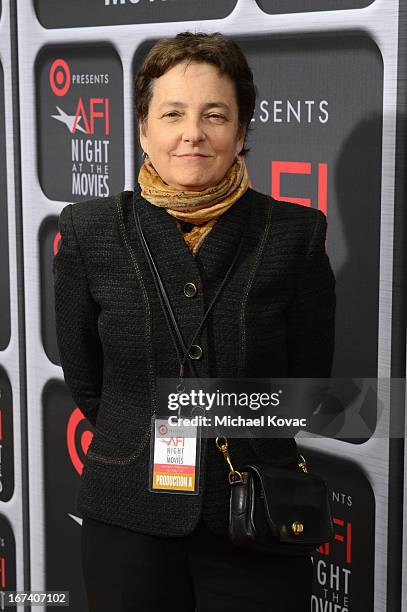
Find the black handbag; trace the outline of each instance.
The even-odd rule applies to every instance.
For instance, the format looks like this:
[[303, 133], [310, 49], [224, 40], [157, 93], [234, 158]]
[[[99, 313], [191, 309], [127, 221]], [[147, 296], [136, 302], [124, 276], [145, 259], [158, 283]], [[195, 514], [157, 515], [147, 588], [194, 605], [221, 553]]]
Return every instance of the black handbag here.
[[[333, 538], [334, 532], [327, 484], [321, 477], [309, 473], [303, 456], [299, 454], [298, 461], [287, 464], [249, 464], [241, 472], [234, 469], [230, 459], [228, 440], [220, 436], [214, 441], [229, 467], [230, 498], [229, 513], [229, 538], [234, 544], [243, 549], [279, 555], [302, 555], [307, 554]], [[154, 280], [155, 284], [180, 362], [180, 381], [183, 377], [185, 360], [209, 312], [223, 287], [238, 256], [243, 240], [243, 235], [236, 253], [228, 270], [188, 347], [186, 346], [173, 311], [165, 288], [145, 238], [137, 211], [133, 200], [133, 212], [136, 225]], [[182, 357], [174, 337], [174, 330], [183, 353]], [[198, 379], [195, 369], [191, 363], [193, 372]], [[183, 390], [181, 382], [179, 390]]]
[[281, 555], [307, 555], [321, 545], [332, 540], [334, 534], [328, 486], [320, 476], [309, 473], [303, 456], [299, 454], [299, 460], [285, 465], [265, 464], [258, 463], [246, 465], [241, 472], [233, 469], [228, 451], [228, 442], [225, 437], [221, 443], [218, 437], [216, 443], [229, 465], [230, 500], [229, 517], [229, 537], [233, 543], [243, 549]]

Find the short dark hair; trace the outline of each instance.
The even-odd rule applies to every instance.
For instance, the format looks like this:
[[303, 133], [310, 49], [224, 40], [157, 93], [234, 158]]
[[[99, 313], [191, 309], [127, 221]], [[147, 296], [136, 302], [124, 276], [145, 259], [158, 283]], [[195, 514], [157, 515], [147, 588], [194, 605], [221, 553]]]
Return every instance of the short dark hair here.
[[[182, 62], [204, 62], [209, 63], [217, 67], [222, 75], [228, 75], [235, 87], [238, 110], [239, 128], [246, 128], [246, 139], [254, 111], [256, 98], [256, 88], [253, 81], [253, 75], [245, 56], [237, 43], [218, 32], [210, 34], [200, 32], [194, 33], [186, 31], [178, 34], [173, 38], [160, 40], [155, 43], [147, 54], [140, 69], [137, 74], [134, 85], [134, 96], [136, 120], [143, 123], [147, 119], [149, 106], [153, 95], [152, 80], [161, 76], [174, 66]], [[244, 144], [241, 155], [245, 155], [249, 151]]]

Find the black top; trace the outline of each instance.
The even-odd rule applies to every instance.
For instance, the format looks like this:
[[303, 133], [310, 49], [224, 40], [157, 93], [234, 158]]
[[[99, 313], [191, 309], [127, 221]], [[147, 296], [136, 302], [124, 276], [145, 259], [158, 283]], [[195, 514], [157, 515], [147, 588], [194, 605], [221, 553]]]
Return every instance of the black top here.
[[[96, 428], [86, 457], [76, 507], [80, 514], [145, 533], [172, 536], [186, 535], [194, 529], [200, 517], [216, 533], [227, 532], [229, 486], [226, 465], [213, 440], [202, 440], [199, 496], [153, 493], [147, 491], [151, 416], [157, 408], [156, 377], [175, 377], [179, 374], [177, 357], [134, 222], [131, 191], [65, 206], [58, 219], [62, 240], [54, 260], [56, 332], [65, 381], [77, 405]], [[144, 232], [186, 340], [192, 337], [232, 258], [243, 231], [245, 235], [240, 256], [197, 342], [202, 347], [202, 357], [194, 362], [199, 377], [247, 378], [252, 377], [329, 377], [331, 370], [334, 346], [335, 280], [325, 249], [326, 219], [322, 211], [275, 199], [250, 189], [222, 215], [201, 244], [197, 257], [193, 257], [178, 228], [166, 211], [149, 203], [137, 191], [136, 202]], [[251, 461], [293, 460], [297, 453], [295, 439], [232, 439], [229, 446], [235, 469]], [[185, 296], [184, 287], [187, 282], [196, 284], [197, 292], [193, 298]]]
[[184, 233], [190, 232], [194, 226], [192, 223], [183, 221], [179, 221], [179, 222], [181, 226], [181, 231]]

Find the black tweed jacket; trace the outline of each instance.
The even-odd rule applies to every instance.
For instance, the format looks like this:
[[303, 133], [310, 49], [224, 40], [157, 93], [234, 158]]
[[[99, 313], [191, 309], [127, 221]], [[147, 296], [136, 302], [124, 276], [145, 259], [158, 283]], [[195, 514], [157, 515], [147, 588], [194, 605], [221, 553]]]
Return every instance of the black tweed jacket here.
[[[229, 488], [226, 465], [212, 438], [202, 440], [199, 496], [150, 493], [147, 488], [151, 413], [156, 409], [156, 377], [177, 377], [178, 361], [133, 218], [131, 190], [118, 195], [64, 206], [58, 220], [62, 239], [53, 263], [57, 341], [65, 380], [75, 402], [95, 428], [81, 477], [76, 509], [80, 514], [144, 533], [179, 537], [192, 531], [201, 517], [215, 534], [226, 532]], [[334, 349], [335, 279], [325, 250], [326, 218], [320, 211], [288, 202], [282, 202], [250, 189], [220, 218], [193, 257], [171, 215], [143, 199], [136, 188], [136, 200], [143, 230], [167, 289], [175, 314], [187, 340], [192, 337], [234, 254], [242, 232], [245, 232], [242, 252], [198, 340], [203, 352], [201, 359], [194, 361], [199, 377], [329, 377]], [[296, 455], [296, 442], [292, 439], [230, 439], [230, 451], [236, 467], [250, 461], [292, 460]], [[192, 299], [184, 294], [184, 284], [193, 281], [199, 290]]]

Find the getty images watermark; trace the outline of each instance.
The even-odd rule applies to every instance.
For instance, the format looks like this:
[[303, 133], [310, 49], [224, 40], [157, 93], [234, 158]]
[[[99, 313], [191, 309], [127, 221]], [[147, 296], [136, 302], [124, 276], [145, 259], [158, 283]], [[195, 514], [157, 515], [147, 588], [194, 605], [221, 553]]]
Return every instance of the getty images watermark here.
[[384, 437], [404, 437], [404, 421], [400, 409], [405, 400], [405, 380], [393, 378], [323, 378], [259, 378], [241, 379], [207, 378], [186, 378], [181, 381], [176, 378], [157, 378], [157, 389], [159, 416], [167, 419], [170, 426], [183, 426], [188, 437], [188, 426], [194, 431], [199, 426], [201, 437], [213, 437], [221, 435], [231, 437], [291, 437], [302, 431], [311, 436], [322, 436], [343, 439], [357, 439], [359, 443], [373, 436]]
[[[212, 425], [222, 427], [302, 427], [307, 427], [307, 420], [304, 416], [299, 418], [291, 417], [279, 417], [275, 414], [262, 414], [257, 417], [239, 414], [233, 415], [226, 412], [240, 408], [247, 408], [251, 411], [257, 411], [262, 408], [271, 409], [280, 407], [280, 397], [283, 393], [282, 389], [274, 393], [258, 392], [241, 392], [221, 391], [217, 389], [213, 392], [209, 392], [202, 389], [193, 389], [187, 391], [169, 392], [168, 397], [168, 410], [177, 412], [168, 416], [169, 425], [177, 426], [181, 425], [190, 426], [210, 427]], [[191, 409], [190, 417], [180, 416], [183, 408]], [[210, 411], [214, 414], [209, 415]], [[201, 414], [193, 414], [197, 412]]]

